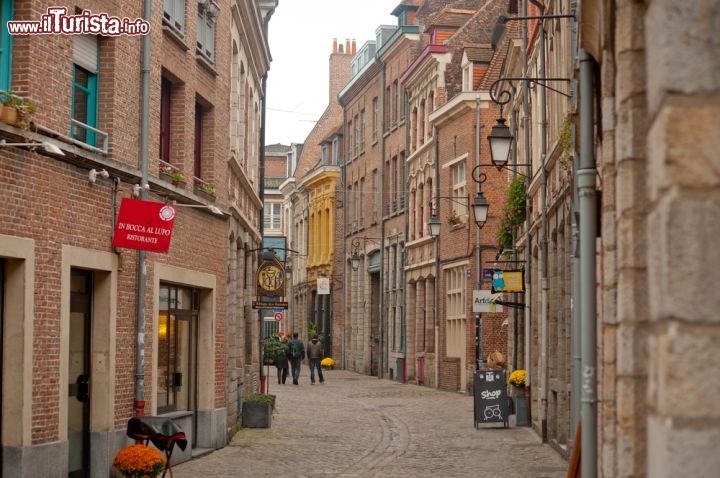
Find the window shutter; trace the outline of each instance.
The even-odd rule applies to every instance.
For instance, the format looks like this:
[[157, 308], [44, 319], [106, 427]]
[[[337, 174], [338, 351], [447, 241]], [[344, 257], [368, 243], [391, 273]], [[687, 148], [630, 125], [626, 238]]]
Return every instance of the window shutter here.
[[98, 47], [97, 36], [93, 35], [74, 35], [74, 54], [73, 59], [74, 63], [91, 73], [97, 74], [98, 70]]

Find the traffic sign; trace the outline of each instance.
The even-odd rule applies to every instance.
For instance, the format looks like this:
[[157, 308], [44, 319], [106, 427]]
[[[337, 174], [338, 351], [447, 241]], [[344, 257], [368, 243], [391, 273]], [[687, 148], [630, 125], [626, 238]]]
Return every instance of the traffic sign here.
[[274, 319], [279, 322], [283, 320], [283, 312], [276, 312], [274, 315]]

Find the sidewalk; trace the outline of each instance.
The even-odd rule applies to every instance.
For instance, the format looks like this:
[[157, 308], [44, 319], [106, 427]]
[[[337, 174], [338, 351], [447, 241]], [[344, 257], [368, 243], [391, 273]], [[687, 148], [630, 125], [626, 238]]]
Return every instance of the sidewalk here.
[[203, 457], [173, 467], [174, 478], [217, 477], [256, 477], [267, 476], [368, 478], [375, 477], [494, 477], [562, 478], [566, 476], [567, 464], [555, 451], [540, 442], [536, 434], [529, 428], [503, 427], [474, 429], [473, 420], [473, 397], [390, 381], [339, 370], [325, 371], [325, 384], [310, 385], [308, 366], [303, 362], [300, 385], [277, 385], [274, 366], [270, 368], [270, 393], [276, 395], [276, 406], [271, 429], [244, 429], [237, 433], [228, 446]]

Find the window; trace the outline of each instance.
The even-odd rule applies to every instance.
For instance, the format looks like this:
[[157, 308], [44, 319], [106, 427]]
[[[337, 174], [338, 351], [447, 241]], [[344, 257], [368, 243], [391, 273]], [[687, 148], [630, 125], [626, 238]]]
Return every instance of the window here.
[[194, 142], [194, 176], [199, 179], [203, 178], [202, 164], [203, 142], [203, 129], [204, 111], [202, 105], [196, 101], [195, 104], [195, 128], [194, 135], [195, 133]]
[[353, 150], [353, 125], [352, 121], [349, 121], [347, 125], [348, 139], [347, 147], [346, 151], [346, 155], [350, 158], [354, 155], [352, 154]]
[[355, 158], [358, 154], [359, 148], [358, 149], [359, 143], [359, 117], [357, 114], [354, 116], [354, 120], [353, 139], [354, 137], [353, 146], [353, 155]]
[[[456, 198], [467, 198], [467, 189], [465, 169], [465, 161], [463, 160], [451, 166], [450, 173], [452, 188], [452, 195]], [[459, 216], [461, 216], [467, 213], [467, 204], [461, 200], [463, 199], [458, 199], [458, 201], [453, 203], [453, 207]]]
[[446, 296], [447, 338], [447, 352], [448, 356], [459, 357], [463, 357], [466, 345], [465, 340], [466, 334], [465, 291], [467, 287], [466, 270], [466, 266], [461, 266], [447, 270], [445, 275], [447, 288]]
[[321, 153], [321, 164], [323, 165], [327, 165], [328, 163], [328, 147], [327, 143], [323, 143], [325, 144], [322, 144]]
[[337, 136], [333, 138], [332, 149], [332, 162], [333, 166], [338, 164], [339, 156], [339, 140]]
[[185, 0], [163, 0], [164, 5], [163, 14], [163, 23], [182, 36], [184, 35]]
[[393, 125], [396, 125], [398, 121], [399, 91], [398, 80], [393, 81], [393, 91], [392, 106], [393, 110], [392, 111], [392, 115]]
[[11, 77], [12, 53], [12, 36], [10, 35], [6, 26], [8, 21], [12, 20], [13, 16], [13, 6], [14, 2], [11, 0], [9, 1], [4, 1], [0, 3], [0, 25], [3, 25], [0, 29], [0, 90], [10, 91], [12, 86]]
[[158, 338], [158, 367], [157, 406], [159, 414], [180, 410], [193, 410], [195, 406], [194, 399], [195, 377], [197, 362], [197, 344], [194, 339], [197, 335], [197, 324], [199, 304], [199, 290], [190, 289], [161, 284], [159, 297]]
[[398, 207], [398, 157], [393, 157], [391, 161], [392, 186], [392, 212], [396, 211]]
[[366, 197], [365, 186], [365, 178], [363, 177], [360, 181], [359, 189], [360, 193], [359, 196], [359, 224], [360, 228], [364, 227], [365, 198]]
[[214, 53], [215, 47], [215, 27], [219, 10], [217, 3], [213, 0], [198, 0], [197, 46], [197, 52], [213, 64], [215, 61]]
[[378, 217], [378, 203], [379, 199], [378, 190], [378, 173], [377, 169], [372, 171], [372, 195], [371, 199], [372, 207], [372, 222], [373, 224], [377, 223]]
[[166, 163], [170, 163], [171, 127], [171, 100], [173, 88], [172, 84], [168, 79], [163, 77], [161, 82], [160, 117], [160, 159]]
[[365, 110], [363, 109], [360, 113], [360, 151], [363, 152], [365, 151]]
[[279, 231], [281, 228], [281, 203], [265, 203], [264, 208], [264, 230], [272, 230]]
[[372, 114], [372, 138], [373, 142], [377, 141], [378, 137], [377, 135], [378, 131], [378, 97], [374, 97], [372, 105], [373, 109]]
[[72, 114], [71, 137], [95, 147], [95, 133], [86, 127], [94, 128], [97, 126], [98, 60], [97, 52], [98, 48], [97, 37], [92, 35], [74, 35], [72, 94]]
[[352, 185], [349, 185], [347, 191], [347, 202], [348, 206], [346, 212], [346, 226], [348, 230], [352, 230], [352, 222], [353, 218], [352, 216], [354, 209], [354, 201], [353, 190]]

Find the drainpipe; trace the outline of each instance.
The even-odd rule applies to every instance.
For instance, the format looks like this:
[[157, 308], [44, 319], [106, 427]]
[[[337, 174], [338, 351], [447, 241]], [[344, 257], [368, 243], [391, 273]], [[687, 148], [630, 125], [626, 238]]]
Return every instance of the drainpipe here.
[[[526, 199], [525, 244], [525, 279], [526, 285], [524, 319], [524, 363], [523, 367], [526, 371], [526, 385], [532, 394], [532, 377], [531, 342], [532, 330], [531, 326], [532, 308], [531, 300], [532, 280], [532, 236], [530, 232], [532, 223], [532, 202], [529, 195]], [[532, 178], [532, 160], [530, 146], [530, 128], [531, 124], [529, 113], [529, 86], [527, 82], [523, 82], [523, 93], [522, 106], [524, 126], [523, 130], [524, 140], [524, 155], [526, 167], [526, 174], [527, 178]], [[521, 22], [522, 30], [523, 77], [528, 77], [528, 57], [527, 53], [528, 41], [528, 31], [527, 22]], [[521, 16], [527, 16], [527, 1], [522, 1], [521, 6]]]
[[580, 58], [580, 168], [577, 175], [580, 211], [580, 279], [581, 286], [580, 307], [582, 340], [581, 355], [582, 379], [581, 414], [582, 428], [582, 451], [581, 470], [583, 478], [595, 478], [597, 474], [597, 402], [596, 349], [597, 345], [596, 328], [596, 241], [597, 231], [596, 176], [597, 172], [593, 148], [593, 101], [594, 59], [585, 51], [581, 49]]
[[[571, 418], [568, 436], [568, 453], [570, 457], [574, 446], [575, 431], [580, 418], [581, 348], [580, 305], [580, 279], [579, 232], [579, 197], [577, 181], [574, 181], [574, 188], [572, 202], [571, 242], [572, 246], [571, 257], [571, 275], [572, 279], [571, 288], [571, 351], [572, 355], [571, 370]], [[577, 53], [578, 43], [578, 28], [577, 21], [573, 20], [571, 24], [572, 31], [571, 42], [571, 50], [573, 54], [573, 65], [577, 64], [578, 57]], [[579, 168], [579, 155], [575, 149], [576, 141], [576, 130], [574, 124], [572, 128], [573, 162], [573, 171], [577, 172]], [[570, 5], [573, 13], [577, 13], [577, 1], [573, 0]], [[574, 95], [577, 102], [577, 89], [575, 84]]]
[[386, 128], [384, 110], [385, 112], [385, 77], [386, 67], [384, 62], [382, 66], [380, 95], [381, 99], [380, 103], [383, 107], [383, 112], [381, 124], [380, 145], [381, 156], [380, 173], [380, 252], [380, 292], [378, 300], [379, 316], [378, 371], [378, 378], [384, 378], [384, 333], [385, 329], [384, 324], [384, 297], [386, 284], [384, 279], [385, 277], [385, 222], [384, 218], [385, 190], [384, 166], [385, 150], [386, 145], [384, 132]]
[[[434, 344], [435, 368], [434, 372], [435, 388], [439, 390], [439, 373], [440, 353], [439, 349], [440, 311], [440, 299], [439, 295], [440, 283], [440, 260], [439, 235], [435, 237], [435, 288], [434, 286], [435, 300], [434, 315], [435, 323]], [[436, 209], [436, 214], [439, 214], [439, 198], [440, 194], [439, 183], [439, 130], [436, 128], [434, 132], [435, 144], [435, 198], [434, 202]]]
[[[145, 300], [147, 275], [146, 252], [142, 250], [138, 252], [137, 313], [136, 331], [137, 335], [134, 410], [136, 416], [143, 416], [145, 407], [144, 392], [145, 338], [145, 313], [146, 305]], [[149, 91], [150, 79], [151, 35], [146, 33], [142, 40], [143, 55], [141, 77], [141, 113], [140, 117], [141, 125], [140, 152], [141, 186], [148, 185], [148, 170], [150, 95]], [[150, 25], [152, 18], [152, 0], [144, 0], [144, 18]], [[147, 200], [148, 192], [144, 187], [140, 187], [140, 200]]]
[[[260, 235], [260, 249], [259, 253], [261, 258], [264, 251], [262, 249], [262, 242], [264, 234], [264, 220], [263, 216], [264, 206], [265, 174], [265, 153], [264, 149], [265, 133], [266, 109], [267, 87], [267, 72], [265, 72], [261, 80], [262, 102], [262, 108], [260, 124], [259, 139], [259, 159], [258, 171], [259, 197], [263, 205], [258, 226]], [[263, 355], [264, 351], [263, 342], [263, 309], [258, 309], [258, 318], [259, 370], [259, 375], [262, 385], [263, 369]], [[270, 20], [268, 15], [263, 27], [267, 39], [267, 22]], [[269, 386], [269, 380], [266, 379], [266, 386]], [[261, 392], [266, 392], [262, 389]]]
[[[479, 311], [475, 317], [476, 351], [476, 370], [484, 370], [483, 361], [483, 338], [482, 315]], [[480, 114], [480, 96], [478, 92], [476, 96], [475, 141], [475, 166], [480, 173], [480, 131], [481, 127]], [[477, 231], [476, 242], [476, 290], [481, 290], [482, 286], [482, 268], [481, 232], [482, 228], [476, 224]], [[481, 183], [477, 180], [476, 189], [478, 196], [481, 192]], [[436, 169], [440, 165], [436, 163]]]
[[[548, 390], [548, 307], [548, 260], [547, 219], [546, 215], [547, 201], [547, 173], [546, 169], [547, 145], [547, 122], [546, 99], [546, 88], [540, 88], [539, 97], [539, 106], [541, 113], [540, 131], [541, 146], [540, 150], [541, 160], [541, 192], [540, 203], [541, 210], [539, 238], [540, 242], [541, 281], [540, 302], [540, 378], [540, 405], [539, 414], [542, 440], [547, 442], [547, 412]], [[539, 77], [544, 79], [546, 75], [545, 66], [545, 36], [544, 23], [541, 19], [539, 37]], [[540, 9], [540, 14], [544, 15], [545, 10], [543, 5], [533, 0], [529, 0]]]
[[[347, 161], [343, 160], [341, 168], [341, 174], [343, 202], [342, 239], [343, 274], [344, 282], [342, 297], [342, 325], [341, 348], [341, 361], [343, 370], [347, 370], [346, 361], [346, 348], [345, 341], [347, 326], [347, 316], [346, 312], [347, 300], [347, 294], [352, 292], [354, 284], [346, 279], [347, 263], [347, 225], [349, 209], [346, 199], [347, 183]], [[344, 137], [347, 137], [347, 113], [345, 107], [343, 107], [343, 127]], [[353, 273], [350, 271], [350, 278], [353, 278]], [[351, 315], [351, 320], [358, 320]], [[371, 344], [370, 349], [373, 349]]]

